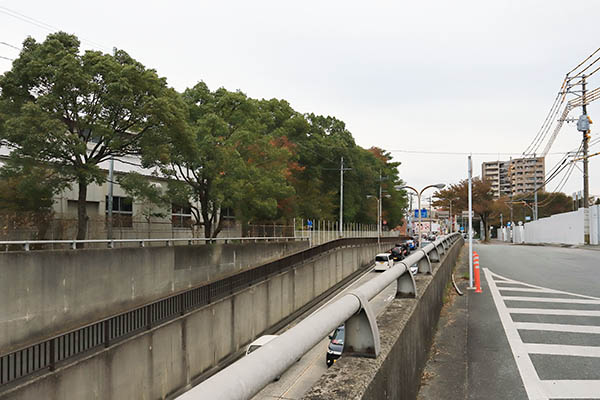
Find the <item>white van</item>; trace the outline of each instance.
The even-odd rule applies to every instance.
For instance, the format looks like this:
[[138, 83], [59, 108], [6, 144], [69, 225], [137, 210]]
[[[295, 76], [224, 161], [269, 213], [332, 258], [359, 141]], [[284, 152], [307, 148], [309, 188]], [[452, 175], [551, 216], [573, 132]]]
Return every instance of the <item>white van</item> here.
[[393, 256], [389, 253], [381, 253], [376, 255], [375, 260], [375, 266], [374, 270], [377, 271], [384, 271], [390, 268], [394, 265]]
[[278, 335], [265, 335], [260, 337], [248, 345], [246, 352], [246, 356], [247, 355], [261, 347], [274, 339], [278, 337]]

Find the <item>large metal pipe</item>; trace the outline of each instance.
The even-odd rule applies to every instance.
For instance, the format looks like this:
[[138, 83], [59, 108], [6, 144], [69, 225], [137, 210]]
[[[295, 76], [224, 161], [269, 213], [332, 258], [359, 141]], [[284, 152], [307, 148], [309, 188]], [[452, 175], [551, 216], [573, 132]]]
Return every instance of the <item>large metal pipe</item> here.
[[[287, 370], [293, 364], [335, 329], [362, 309], [358, 297], [352, 294], [347, 294], [317, 311], [275, 339], [214, 375], [178, 398], [182, 400], [242, 400], [249, 399]], [[370, 300], [399, 278], [402, 274], [409, 273], [408, 267], [416, 263], [436, 246], [441, 244], [442, 238], [406, 258], [400, 263], [351, 292], [360, 293]], [[457, 234], [447, 236], [454, 241]]]

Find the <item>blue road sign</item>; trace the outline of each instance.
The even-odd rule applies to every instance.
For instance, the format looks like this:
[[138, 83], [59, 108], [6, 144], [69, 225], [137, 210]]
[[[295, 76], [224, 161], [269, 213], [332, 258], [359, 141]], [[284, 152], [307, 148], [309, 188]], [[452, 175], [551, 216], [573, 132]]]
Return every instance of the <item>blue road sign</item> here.
[[419, 211], [420, 210], [416, 209], [414, 211], [414, 217], [417, 218], [419, 217]]
[[427, 211], [428, 210], [424, 208], [422, 209], [421, 210], [421, 218], [427, 218], [428, 216]]
[[308, 227], [312, 227], [313, 225], [312, 221], [310, 220], [308, 220], [307, 223]]
[[464, 226], [461, 226], [460, 229], [462, 231], [466, 230], [465, 229]]

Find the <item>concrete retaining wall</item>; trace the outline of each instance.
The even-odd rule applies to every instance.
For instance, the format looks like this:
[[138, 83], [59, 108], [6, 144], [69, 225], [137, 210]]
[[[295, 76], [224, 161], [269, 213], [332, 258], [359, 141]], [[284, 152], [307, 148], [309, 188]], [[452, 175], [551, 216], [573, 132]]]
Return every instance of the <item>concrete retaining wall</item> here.
[[377, 244], [340, 248], [323, 254], [254, 286], [182, 317], [105, 349], [98, 354], [65, 366], [59, 366], [56, 371], [24, 383], [1, 394], [0, 398], [21, 399], [43, 398], [50, 400], [63, 400], [79, 398], [96, 399], [162, 399], [179, 390], [226, 358], [234, 354], [269, 328], [306, 304], [311, 300], [361, 268], [371, 263], [377, 251]]
[[221, 278], [307, 248], [308, 242], [255, 243], [249, 244], [220, 244], [162, 247], [41, 251], [0, 253], [0, 353], [5, 353], [15, 348], [125, 310], [171, 294], [175, 292]]
[[444, 291], [461, 248], [464, 242], [461, 237], [446, 254], [440, 263], [435, 263], [433, 276], [417, 275], [417, 299], [396, 299], [387, 307], [386, 311], [377, 318], [381, 341], [381, 353], [377, 359], [353, 357], [343, 357], [329, 369], [302, 399], [309, 400], [334, 399], [344, 400], [349, 399], [373, 400], [394, 399], [415, 399], [418, 393], [422, 371], [425, 365], [441, 309]]

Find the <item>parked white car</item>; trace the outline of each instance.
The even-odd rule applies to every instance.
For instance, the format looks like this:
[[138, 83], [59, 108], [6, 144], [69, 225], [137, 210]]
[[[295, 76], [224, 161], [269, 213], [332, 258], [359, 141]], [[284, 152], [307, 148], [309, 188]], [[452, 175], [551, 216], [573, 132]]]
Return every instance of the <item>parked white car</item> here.
[[394, 264], [393, 258], [391, 254], [389, 253], [381, 253], [376, 255], [375, 260], [375, 266], [374, 270], [377, 271], [383, 271], [387, 270], [393, 266]]

